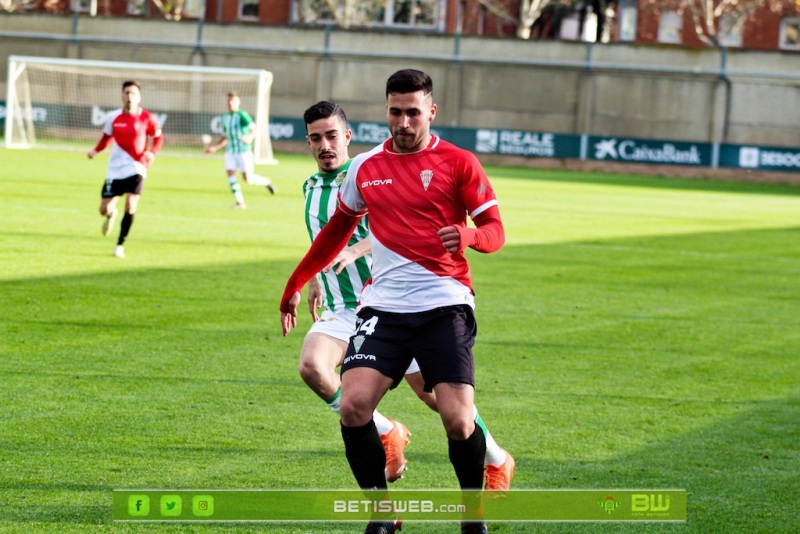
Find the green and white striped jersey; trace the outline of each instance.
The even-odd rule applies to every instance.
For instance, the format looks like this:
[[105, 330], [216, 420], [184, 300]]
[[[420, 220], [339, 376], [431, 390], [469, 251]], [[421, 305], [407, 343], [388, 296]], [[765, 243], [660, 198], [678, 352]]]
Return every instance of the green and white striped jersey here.
[[[350, 166], [350, 161], [333, 173], [317, 173], [310, 177], [303, 185], [305, 200], [305, 222], [312, 242], [333, 214], [337, 205], [338, 190]], [[325, 292], [324, 306], [331, 311], [347, 308], [356, 308], [362, 288], [370, 276], [371, 255], [366, 255], [350, 265], [339, 275], [335, 275], [332, 270], [327, 273], [320, 273], [323, 288]], [[359, 223], [347, 245], [351, 245], [367, 237], [369, 233], [366, 215]]]
[[240, 109], [234, 112], [225, 114], [221, 117], [222, 134], [227, 138], [228, 142], [225, 148], [225, 153], [239, 154], [252, 151], [251, 143], [245, 143], [242, 139], [243, 136], [249, 134], [254, 125], [253, 118], [245, 111]]

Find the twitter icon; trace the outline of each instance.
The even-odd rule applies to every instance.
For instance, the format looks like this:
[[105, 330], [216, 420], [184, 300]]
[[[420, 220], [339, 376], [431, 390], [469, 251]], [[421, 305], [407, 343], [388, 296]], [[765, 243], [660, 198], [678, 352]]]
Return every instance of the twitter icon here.
[[180, 516], [182, 512], [182, 498], [178, 495], [162, 495], [160, 499], [160, 511], [161, 515], [171, 517]]

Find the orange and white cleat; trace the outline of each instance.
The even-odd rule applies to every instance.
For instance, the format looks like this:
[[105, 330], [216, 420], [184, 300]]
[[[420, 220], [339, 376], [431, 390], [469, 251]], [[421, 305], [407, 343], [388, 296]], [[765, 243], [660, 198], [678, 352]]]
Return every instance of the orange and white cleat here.
[[515, 460], [508, 452], [504, 450], [506, 454], [506, 461], [500, 466], [487, 465], [485, 469], [485, 489], [488, 491], [506, 491], [510, 489], [511, 478], [513, 478], [515, 469]]
[[393, 482], [403, 477], [403, 473], [407, 467], [407, 463], [404, 454], [404, 450], [410, 441], [409, 439], [410, 433], [405, 425], [390, 419], [394, 427], [387, 433], [380, 436], [382, 442], [384, 447], [386, 458], [385, 475], [387, 482]]

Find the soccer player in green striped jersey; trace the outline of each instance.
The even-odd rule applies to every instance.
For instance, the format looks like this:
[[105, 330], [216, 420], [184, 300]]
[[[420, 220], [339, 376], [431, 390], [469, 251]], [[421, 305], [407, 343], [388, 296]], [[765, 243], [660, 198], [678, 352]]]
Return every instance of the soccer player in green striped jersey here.
[[252, 147], [252, 143], [255, 138], [255, 123], [250, 115], [244, 110], [240, 109], [241, 102], [238, 93], [231, 91], [228, 95], [227, 103], [229, 112], [221, 117], [222, 136], [214, 143], [205, 148], [205, 154], [211, 154], [224, 147], [225, 151], [225, 165], [229, 186], [236, 202], [234, 207], [242, 209], [246, 207], [245, 200], [236, 176], [237, 171], [241, 173], [243, 180], [248, 184], [266, 187], [271, 194], [275, 194], [275, 188], [270, 179], [255, 173]]
[[[342, 363], [349, 340], [355, 329], [358, 301], [362, 288], [370, 277], [370, 247], [367, 217], [363, 217], [346, 247], [329, 267], [310, 281], [307, 300], [314, 323], [306, 336], [300, 354], [299, 371], [306, 384], [338, 414], [341, 381], [336, 369]], [[321, 101], [307, 109], [304, 115], [308, 145], [318, 165], [318, 171], [303, 184], [305, 200], [305, 221], [311, 240], [315, 239], [336, 208], [339, 188], [350, 166], [348, 147], [352, 136], [344, 110], [334, 102]], [[401, 477], [405, 466], [404, 450], [409, 434], [405, 426], [382, 415], [376, 410], [373, 417], [386, 453], [386, 479], [391, 482]], [[495, 442], [475, 408], [475, 421], [484, 431], [487, 443], [486, 462], [486, 490], [505, 490], [509, 488], [515, 465], [513, 458]], [[424, 381], [415, 360], [406, 372], [405, 378], [420, 399], [437, 412], [434, 393], [424, 391]]]

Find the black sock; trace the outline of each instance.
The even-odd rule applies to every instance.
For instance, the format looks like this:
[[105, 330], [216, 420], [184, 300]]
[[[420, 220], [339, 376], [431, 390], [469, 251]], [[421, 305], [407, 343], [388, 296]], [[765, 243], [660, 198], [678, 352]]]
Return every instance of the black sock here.
[[117, 244], [122, 245], [127, 237], [134, 218], [134, 214], [126, 212], [123, 217], [121, 224], [120, 232], [119, 237]]
[[384, 471], [386, 460], [385, 452], [374, 421], [370, 420], [366, 425], [359, 427], [347, 427], [341, 424], [341, 430], [345, 448], [346, 456], [357, 482], [362, 489], [386, 489], [387, 485]]
[[465, 518], [471, 518], [482, 517], [482, 511], [480, 493], [483, 486], [484, 462], [486, 450], [485, 434], [480, 426], [476, 424], [472, 435], [464, 441], [459, 441], [448, 439], [450, 460], [454, 468], [462, 490], [467, 490], [462, 495], [463, 502], [466, 506], [467, 510]]
[[471, 436], [463, 441], [448, 439], [450, 460], [453, 465], [462, 490], [481, 490], [483, 485], [484, 463], [486, 448], [485, 435], [479, 426], [475, 424], [475, 429]]

